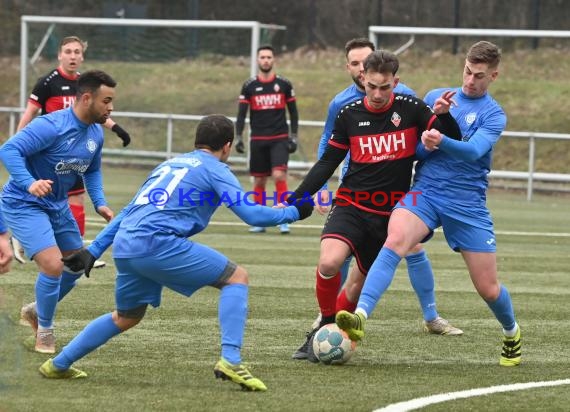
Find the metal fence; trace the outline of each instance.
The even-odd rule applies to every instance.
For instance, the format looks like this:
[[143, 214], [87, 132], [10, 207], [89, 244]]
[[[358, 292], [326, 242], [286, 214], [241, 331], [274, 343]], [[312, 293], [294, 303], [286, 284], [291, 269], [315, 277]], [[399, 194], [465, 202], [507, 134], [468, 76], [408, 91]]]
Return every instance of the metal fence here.
[[[570, 183], [570, 174], [535, 172], [537, 141], [546, 139], [563, 140], [570, 140], [570, 134], [553, 133], [504, 131], [502, 136], [520, 139], [527, 139], [529, 143], [528, 148], [528, 171], [517, 171], [495, 170], [491, 171], [490, 178], [526, 181], [527, 200], [532, 200], [535, 182]], [[103, 153], [107, 156], [130, 159], [132, 163], [142, 162], [149, 159], [161, 161], [172, 157], [179, 153], [173, 151], [174, 129], [174, 122], [183, 121], [198, 121], [204, 117], [203, 115], [192, 115], [136, 112], [113, 112], [113, 118], [122, 117], [128, 118], [151, 119], [166, 121], [165, 140], [166, 151], [157, 151], [122, 149], [112, 149], [104, 148]], [[9, 117], [9, 136], [14, 135], [18, 118], [23, 109], [12, 107], [0, 107], [0, 113], [6, 113]], [[314, 164], [309, 161], [289, 161], [289, 168], [293, 170], [306, 171]], [[299, 120], [299, 126], [316, 127], [322, 130], [325, 122], [319, 121], [309, 121]], [[228, 160], [233, 164], [244, 164], [248, 161], [245, 156], [233, 156]], [[228, 117], [235, 122], [236, 118]]]

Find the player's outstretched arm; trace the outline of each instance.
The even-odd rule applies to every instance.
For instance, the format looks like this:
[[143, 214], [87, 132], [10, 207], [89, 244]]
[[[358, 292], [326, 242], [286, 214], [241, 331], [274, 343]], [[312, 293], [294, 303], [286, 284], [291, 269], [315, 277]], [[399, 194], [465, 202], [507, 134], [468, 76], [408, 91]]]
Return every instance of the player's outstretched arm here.
[[41, 109], [39, 107], [32, 103], [28, 103], [24, 112], [21, 117], [17, 127], [17, 131], [21, 130], [22, 129], [26, 126], [33, 120], [35, 116], [37, 116]]
[[114, 218], [110, 222], [95, 238], [92, 243], [88, 246], [88, 250], [98, 259], [104, 252], [113, 242], [115, 236], [119, 228], [121, 222], [129, 207], [128, 205], [127, 207], [123, 208], [119, 214]]
[[287, 200], [289, 204], [294, 204], [296, 200], [308, 196], [313, 196], [327, 181], [331, 177], [338, 166], [345, 157], [348, 150], [342, 149], [329, 145], [321, 158], [309, 171], [303, 181], [299, 186]]
[[290, 223], [307, 218], [311, 215], [313, 208], [312, 202], [304, 202], [282, 208], [273, 208], [265, 206], [243, 202], [239, 204], [233, 204], [230, 208], [238, 217], [250, 226], [258, 226], [265, 227], [274, 226], [285, 223]]
[[103, 186], [103, 182], [101, 170], [96, 168], [96, 169], [88, 172], [83, 175], [86, 190], [92, 202], [97, 213], [101, 215], [105, 220], [109, 221], [113, 216], [113, 212], [107, 213], [111, 210], [107, 208], [109, 210], [100, 209], [107, 206], [107, 203], [104, 195]]
[[108, 118], [104, 125], [107, 128], [113, 132], [121, 139], [123, 143], [123, 147], [125, 147], [129, 145], [131, 141], [131, 138], [129, 133], [120, 126], [115, 121], [110, 118]]

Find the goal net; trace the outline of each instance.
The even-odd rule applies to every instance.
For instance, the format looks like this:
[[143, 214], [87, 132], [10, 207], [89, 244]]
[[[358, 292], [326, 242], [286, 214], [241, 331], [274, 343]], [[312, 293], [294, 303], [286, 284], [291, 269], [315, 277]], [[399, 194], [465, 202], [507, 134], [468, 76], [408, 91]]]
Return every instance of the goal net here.
[[[38, 77], [57, 66], [57, 54], [61, 39], [74, 34], [89, 43], [82, 69], [99, 68], [106, 70], [122, 84], [125, 78], [131, 88], [138, 87], [136, 110], [120, 104], [112, 116], [136, 138], [126, 151], [121, 148], [118, 139], [109, 138], [105, 148], [107, 153], [129, 157], [133, 159], [170, 157], [172, 153], [190, 151], [193, 147], [194, 130], [199, 116], [215, 112], [230, 115], [237, 113], [237, 99], [242, 83], [257, 72], [256, 52], [260, 44], [271, 43], [273, 35], [286, 27], [250, 21], [172, 20], [22, 16], [21, 70], [20, 75], [20, 107], [25, 107], [30, 91]], [[119, 100], [126, 102], [127, 89], [122, 85]], [[218, 91], [223, 83], [223, 94]], [[170, 76], [175, 70], [178, 76]], [[246, 158], [238, 158], [241, 163]]]

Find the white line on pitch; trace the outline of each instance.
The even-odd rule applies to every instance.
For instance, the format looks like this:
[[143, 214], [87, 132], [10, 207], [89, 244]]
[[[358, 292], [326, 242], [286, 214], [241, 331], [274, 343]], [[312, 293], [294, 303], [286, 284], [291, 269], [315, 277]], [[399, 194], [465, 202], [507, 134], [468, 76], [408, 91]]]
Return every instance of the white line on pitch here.
[[382, 408], [374, 410], [373, 412], [403, 412], [415, 410], [430, 405], [444, 402], [452, 400], [468, 398], [497, 393], [509, 392], [544, 387], [550, 387], [570, 384], [570, 379], [562, 379], [564, 380], [546, 381], [521, 383], [488, 387], [441, 394], [418, 398], [408, 401], [392, 404]]
[[[564, 237], [562, 238], [570, 237], [570, 233], [539, 232], [532, 232], [510, 231], [495, 231], [495, 234], [500, 235], [511, 235], [529, 237]], [[213, 221], [208, 224], [216, 226], [231, 226], [235, 227], [242, 226], [248, 226], [243, 223], [237, 222], [221, 222]], [[303, 229], [322, 229], [323, 225], [299, 224], [294, 224], [293, 227]], [[88, 218], [86, 221], [91, 226], [105, 228], [106, 224], [97, 219]], [[436, 232], [441, 232], [441, 229], [436, 229]]]

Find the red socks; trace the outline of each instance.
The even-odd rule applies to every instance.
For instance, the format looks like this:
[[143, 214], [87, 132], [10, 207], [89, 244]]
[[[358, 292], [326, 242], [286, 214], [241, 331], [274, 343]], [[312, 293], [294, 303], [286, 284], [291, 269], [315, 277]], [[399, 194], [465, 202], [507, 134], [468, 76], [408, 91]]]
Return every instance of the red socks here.
[[83, 205], [75, 204], [69, 204], [69, 206], [74, 217], [79, 227], [79, 230], [82, 237], [84, 236], [85, 232], [85, 209]]
[[357, 306], [357, 302], [350, 302], [347, 298], [346, 293], [346, 289], [345, 291], [344, 287], [338, 296], [336, 302], [336, 311], [344, 310], [353, 313], [355, 310]]
[[253, 192], [255, 192], [254, 200], [257, 204], [261, 205], [265, 205], [264, 199], [265, 197], [264, 195], [265, 187], [261, 186], [254, 186], [253, 188]]
[[[276, 189], [274, 193], [265, 193], [266, 188], [264, 186], [260, 186], [254, 185], [253, 190], [255, 193], [254, 200], [257, 204], [273, 206], [278, 204], [284, 202], [287, 195], [288, 188], [287, 181], [283, 180], [284, 181], [275, 181], [275, 189]], [[269, 202], [266, 201], [269, 200]]]
[[287, 197], [286, 192], [288, 191], [288, 187], [286, 179], [282, 181], [277, 181], [276, 180], [275, 185], [277, 196], [277, 201], [278, 203], [282, 203], [284, 202], [286, 197]]
[[323, 278], [317, 268], [316, 285], [316, 294], [322, 316], [325, 317], [335, 316], [336, 312], [336, 304], [338, 292], [341, 285], [341, 277], [340, 272], [336, 274], [331, 278]]

